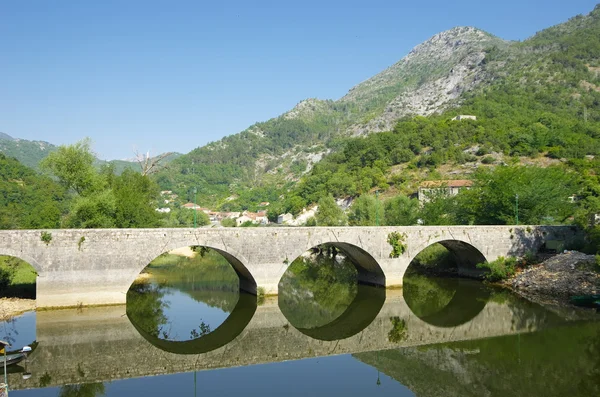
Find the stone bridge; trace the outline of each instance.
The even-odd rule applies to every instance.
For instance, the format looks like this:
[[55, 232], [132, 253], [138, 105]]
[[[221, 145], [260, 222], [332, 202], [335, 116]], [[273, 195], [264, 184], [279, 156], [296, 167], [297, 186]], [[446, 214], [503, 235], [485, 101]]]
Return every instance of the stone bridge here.
[[[38, 230], [0, 230], [0, 255], [9, 255], [25, 260], [37, 270], [37, 307], [58, 307], [88, 305], [119, 304], [125, 303], [128, 289], [137, 276], [154, 258], [167, 251], [186, 246], [205, 246], [216, 250], [230, 262], [240, 279], [240, 289], [255, 294], [258, 287], [263, 287], [267, 294], [276, 294], [279, 281], [291, 262], [309, 249], [326, 243], [331, 244], [344, 251], [356, 265], [360, 282], [388, 287], [401, 285], [404, 273], [414, 257], [425, 248], [435, 243], [441, 243], [454, 254], [460, 264], [460, 271], [468, 275], [476, 271], [474, 264], [493, 260], [500, 256], [521, 255], [530, 250], [537, 250], [548, 240], [567, 240], [576, 234], [574, 228], [561, 226], [443, 226], [413, 227], [384, 227], [212, 228], [182, 229], [84, 229]], [[394, 231], [400, 234], [404, 252], [397, 258], [389, 257], [392, 249], [387, 237]]]

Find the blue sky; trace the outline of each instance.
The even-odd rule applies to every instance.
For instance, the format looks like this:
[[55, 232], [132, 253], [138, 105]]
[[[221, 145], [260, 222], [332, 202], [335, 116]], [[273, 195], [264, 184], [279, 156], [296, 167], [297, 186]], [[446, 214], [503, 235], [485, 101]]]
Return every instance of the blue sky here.
[[278, 116], [305, 98], [338, 99], [352, 87], [398, 61], [415, 46], [437, 33], [458, 26], [475, 26], [505, 39], [522, 40], [547, 27], [592, 10], [598, 0], [509, 0], [489, 2], [480, 0], [380, 1], [312, 1], [248, 1], [63, 0], [3, 0], [0, 4], [0, 71], [0, 131], [19, 138], [69, 144], [89, 136], [99, 157], [107, 159], [131, 158], [134, 150], [156, 154], [167, 151], [188, 152], [197, 147], [243, 130], [255, 122]]

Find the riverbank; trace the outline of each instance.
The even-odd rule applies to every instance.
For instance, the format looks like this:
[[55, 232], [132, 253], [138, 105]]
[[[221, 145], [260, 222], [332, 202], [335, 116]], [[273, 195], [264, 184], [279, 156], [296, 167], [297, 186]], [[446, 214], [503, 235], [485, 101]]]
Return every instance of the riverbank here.
[[0, 298], [0, 321], [4, 321], [23, 313], [29, 311], [36, 310], [36, 304], [35, 300], [31, 299], [13, 298]]
[[600, 294], [600, 274], [597, 269], [595, 255], [589, 255], [579, 252], [572, 251], [555, 255], [540, 263], [527, 268], [501, 283], [504, 286], [529, 300], [545, 305], [566, 307], [571, 306], [570, 300], [571, 296], [592, 295]]

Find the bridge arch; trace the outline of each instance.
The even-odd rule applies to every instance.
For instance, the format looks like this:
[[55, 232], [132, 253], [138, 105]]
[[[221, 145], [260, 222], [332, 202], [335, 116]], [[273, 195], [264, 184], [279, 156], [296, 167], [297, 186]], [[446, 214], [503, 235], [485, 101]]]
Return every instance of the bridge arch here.
[[162, 252], [154, 253], [150, 260], [147, 260], [139, 264], [137, 271], [130, 284], [134, 282], [139, 273], [153, 260], [163, 253], [171, 251], [178, 248], [199, 246], [208, 248], [217, 252], [225, 258], [229, 263], [238, 276], [239, 280], [240, 290], [251, 294], [256, 295], [257, 291], [257, 284], [253, 276], [247, 266], [248, 260], [240, 253], [230, 247], [219, 246], [219, 244], [203, 243], [196, 240], [194, 241], [183, 241], [172, 242], [160, 248]]
[[22, 260], [26, 262], [34, 268], [38, 275], [42, 272], [42, 268], [40, 264], [32, 257], [21, 251], [19, 251], [9, 248], [0, 246], [0, 256], [9, 256], [17, 258]]
[[415, 258], [415, 257], [425, 249], [437, 243], [441, 245], [449, 251], [457, 264], [459, 275], [469, 277], [480, 277], [484, 274], [483, 270], [477, 269], [476, 265], [488, 261], [480, 249], [476, 247], [470, 242], [457, 239], [437, 238], [428, 241], [415, 249], [411, 250], [411, 254], [409, 257], [409, 265]]
[[350, 259], [357, 271], [359, 283], [385, 287], [386, 283], [385, 273], [375, 258], [368, 252], [353, 242], [348, 242], [324, 239], [318, 240], [311, 240], [309, 246], [305, 247], [300, 247], [284, 259], [289, 263], [293, 262], [294, 260], [313, 248], [325, 245], [333, 246], [344, 253]]

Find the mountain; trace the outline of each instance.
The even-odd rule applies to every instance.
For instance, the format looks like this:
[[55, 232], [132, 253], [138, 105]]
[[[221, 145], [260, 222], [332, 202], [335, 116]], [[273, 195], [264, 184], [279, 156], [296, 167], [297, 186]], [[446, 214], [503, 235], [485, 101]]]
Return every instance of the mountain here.
[[[509, 42], [472, 27], [459, 27], [438, 34], [416, 47], [396, 64], [354, 87], [340, 100], [306, 99], [279, 117], [255, 124], [240, 133], [195, 149], [173, 161], [169, 169], [157, 175], [162, 188], [174, 190], [181, 195], [196, 186], [203, 201], [215, 205], [251, 189], [255, 191], [276, 186], [280, 194], [293, 186], [304, 175], [314, 173], [314, 167], [324, 158], [341, 157], [350, 137], [371, 135], [383, 131], [395, 131], [394, 145], [402, 145], [378, 168], [395, 167], [401, 161], [414, 161], [413, 167], [436, 166], [449, 161], [473, 160], [473, 153], [493, 152], [510, 156], [533, 156], [550, 152], [551, 157], [576, 157], [594, 153], [599, 146], [596, 140], [600, 61], [600, 5], [588, 15], [575, 17], [564, 23], [545, 30], [522, 42]], [[445, 123], [458, 114], [478, 115], [478, 122], [458, 126]], [[407, 123], [414, 116], [427, 116], [429, 122]], [[397, 140], [398, 136], [409, 137], [408, 130], [413, 131], [412, 140], [419, 143]], [[440, 122], [453, 131], [453, 137], [442, 131]], [[337, 171], [319, 171], [328, 178]], [[345, 157], [338, 165], [348, 160], [350, 150], [346, 150]], [[362, 183], [361, 191], [368, 190], [369, 183]], [[440, 135], [431, 140], [432, 131]], [[391, 152], [389, 145], [381, 149]]]
[[[57, 150], [57, 146], [44, 141], [33, 141], [11, 137], [10, 135], [0, 132], [0, 152], [9, 157], [15, 157], [21, 164], [39, 171], [39, 163], [50, 153]], [[130, 168], [137, 171], [141, 170], [140, 164], [135, 159], [127, 160], [112, 160], [108, 161], [97, 159], [95, 163], [97, 167], [101, 167], [107, 164], [114, 166], [115, 172], [119, 176], [125, 169]], [[161, 164], [165, 165], [181, 155], [182, 154], [171, 152], [151, 158], [154, 159], [161, 158]]]
[[32, 141], [14, 138], [6, 134], [1, 133], [0, 136], [0, 153], [4, 153], [6, 156], [13, 157], [23, 164], [34, 169], [38, 169], [38, 163], [51, 152], [56, 150], [56, 146], [44, 141]]

